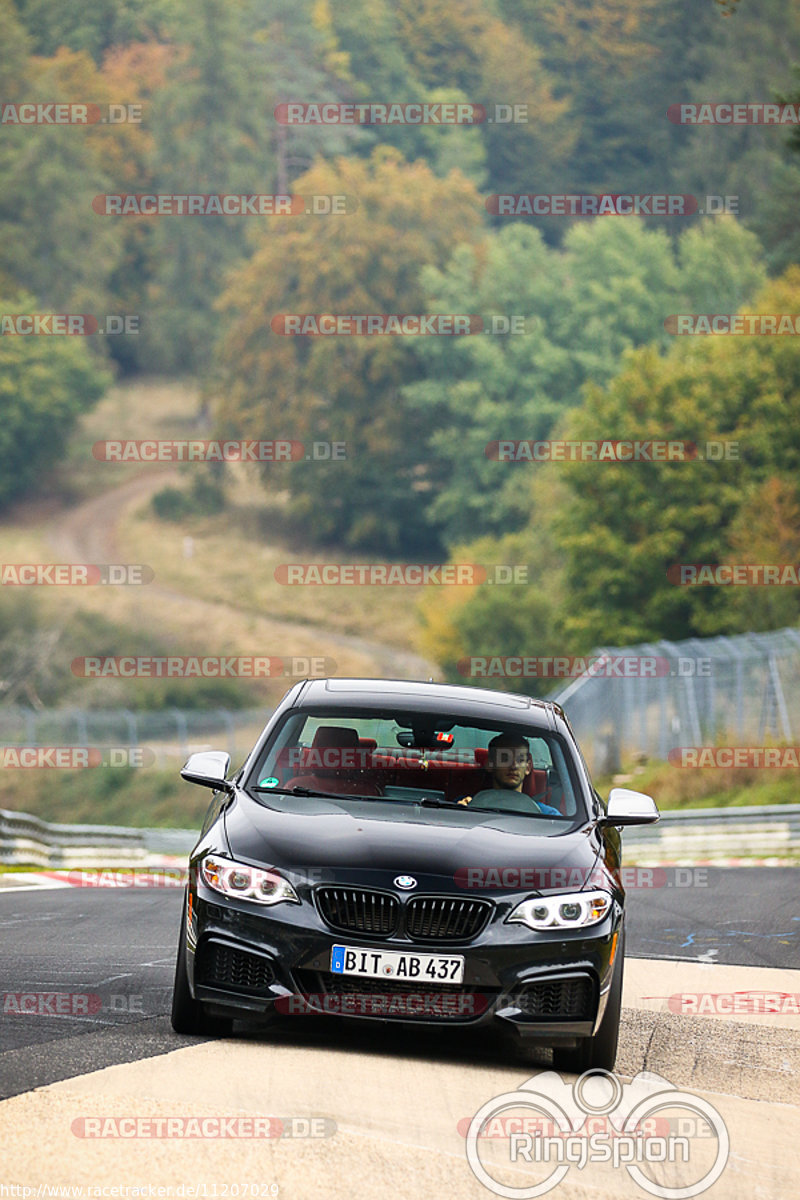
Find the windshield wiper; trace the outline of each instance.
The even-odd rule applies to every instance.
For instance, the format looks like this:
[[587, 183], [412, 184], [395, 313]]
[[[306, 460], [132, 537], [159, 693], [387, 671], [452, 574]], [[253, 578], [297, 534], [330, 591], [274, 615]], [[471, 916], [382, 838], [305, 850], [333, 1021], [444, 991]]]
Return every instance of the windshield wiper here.
[[470, 803], [469, 805], [460, 805], [456, 804], [455, 807], [461, 808], [467, 811], [474, 811], [492, 813], [499, 815], [520, 815], [524, 817], [536, 817], [554, 818], [556, 814], [551, 814], [533, 811], [495, 807], [481, 806]]
[[274, 793], [339, 800], [339, 799], [360, 800], [385, 800], [384, 796], [370, 795], [355, 795], [347, 793], [334, 793], [298, 786], [290, 787], [271, 787], [253, 784], [250, 790], [265, 794]]

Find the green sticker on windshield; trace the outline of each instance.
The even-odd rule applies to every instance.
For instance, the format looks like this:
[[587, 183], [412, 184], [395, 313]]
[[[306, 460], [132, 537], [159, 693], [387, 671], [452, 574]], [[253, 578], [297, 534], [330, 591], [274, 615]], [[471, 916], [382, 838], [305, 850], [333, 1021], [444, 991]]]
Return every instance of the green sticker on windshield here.
[[279, 779], [276, 777], [268, 777], [260, 780], [259, 785], [261, 787], [273, 788], [279, 786]]

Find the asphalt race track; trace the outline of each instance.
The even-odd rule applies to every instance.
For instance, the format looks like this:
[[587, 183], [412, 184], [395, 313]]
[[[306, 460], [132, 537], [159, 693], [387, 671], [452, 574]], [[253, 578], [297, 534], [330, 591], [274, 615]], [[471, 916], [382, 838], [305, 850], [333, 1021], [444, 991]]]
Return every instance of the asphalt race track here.
[[[182, 890], [84, 888], [0, 890], [0, 1139], [3, 1180], [21, 1186], [63, 1188], [38, 1195], [91, 1196], [91, 1185], [119, 1185], [126, 1196], [136, 1184], [163, 1185], [162, 1196], [188, 1195], [189, 1180], [196, 1196], [243, 1197], [257, 1194], [307, 1198], [395, 1196], [492, 1196], [470, 1171], [464, 1149], [468, 1121], [484, 1103], [549, 1068], [547, 1051], [520, 1050], [500, 1032], [481, 1038], [464, 1031], [401, 1028], [373, 1022], [291, 1018], [217, 1042], [173, 1035], [168, 1018]], [[686, 886], [639, 887], [628, 892], [628, 951], [618, 1075], [626, 1081], [645, 1069], [704, 1099], [723, 1114], [732, 1142], [727, 1168], [703, 1195], [754, 1199], [796, 1195], [800, 1172], [785, 1153], [800, 1126], [800, 909], [796, 868], [696, 868]], [[135, 1115], [271, 1114], [300, 1123], [301, 1134], [264, 1140], [171, 1141], [152, 1136], [87, 1141], [80, 1118]], [[574, 1172], [552, 1192], [560, 1197], [648, 1195], [622, 1168], [592, 1164]], [[698, 1008], [697, 996], [730, 997], [748, 992], [752, 1000], [732, 1010], [730, 1000]], [[509, 1186], [530, 1185], [522, 1165], [506, 1165]], [[40, 996], [38, 1012], [15, 1012], [20, 995]], [[767, 994], [774, 1000], [753, 1008], [752, 996]], [[301, 1132], [317, 1119], [317, 1140]]]

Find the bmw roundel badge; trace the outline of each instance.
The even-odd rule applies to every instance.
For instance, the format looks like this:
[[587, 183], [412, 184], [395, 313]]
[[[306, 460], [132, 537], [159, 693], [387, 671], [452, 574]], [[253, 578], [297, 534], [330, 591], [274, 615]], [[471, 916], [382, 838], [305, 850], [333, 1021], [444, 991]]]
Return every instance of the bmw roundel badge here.
[[399, 875], [394, 880], [394, 884], [399, 888], [406, 890], [410, 890], [417, 886], [417, 882], [416, 879], [409, 875]]

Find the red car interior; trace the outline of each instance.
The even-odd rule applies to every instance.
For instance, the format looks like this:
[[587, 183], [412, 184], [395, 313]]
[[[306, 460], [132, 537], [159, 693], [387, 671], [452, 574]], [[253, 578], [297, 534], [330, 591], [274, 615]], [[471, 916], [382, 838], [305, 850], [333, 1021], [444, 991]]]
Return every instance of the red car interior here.
[[[486, 748], [474, 749], [474, 762], [463, 762], [463, 751], [443, 750], [421, 751], [378, 747], [373, 738], [360, 738], [354, 728], [334, 726], [319, 726], [310, 748], [284, 748], [278, 756], [276, 774], [282, 786], [361, 795], [381, 795], [387, 785], [443, 792], [449, 802], [493, 786], [491, 776], [487, 768], [488, 752]], [[522, 791], [547, 803], [551, 802], [547, 770], [535, 767], [524, 779]]]

